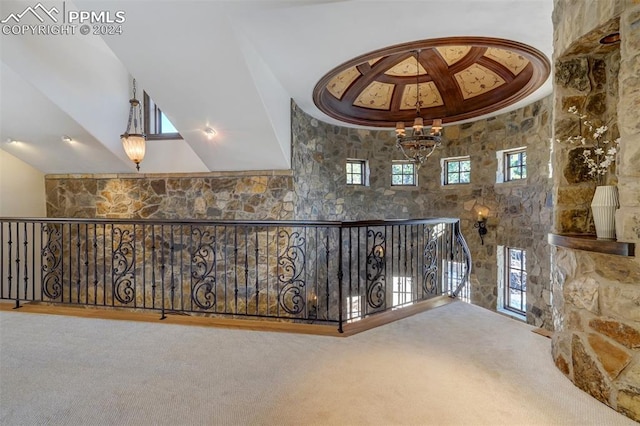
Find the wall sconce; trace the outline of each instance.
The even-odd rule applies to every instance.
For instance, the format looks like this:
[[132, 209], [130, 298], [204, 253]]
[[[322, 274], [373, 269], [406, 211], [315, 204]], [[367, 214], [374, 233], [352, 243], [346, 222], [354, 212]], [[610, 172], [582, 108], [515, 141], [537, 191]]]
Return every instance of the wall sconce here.
[[487, 219], [488, 215], [488, 208], [483, 206], [479, 206], [475, 209], [477, 213], [476, 224], [475, 222], [474, 227], [478, 229], [478, 232], [480, 236], [481, 241], [481, 245], [484, 245], [484, 236], [488, 233], [486, 226]]
[[308, 302], [309, 306], [308, 311], [308, 319], [314, 321], [317, 319], [318, 312], [317, 311], [317, 296], [313, 291], [310, 295]]

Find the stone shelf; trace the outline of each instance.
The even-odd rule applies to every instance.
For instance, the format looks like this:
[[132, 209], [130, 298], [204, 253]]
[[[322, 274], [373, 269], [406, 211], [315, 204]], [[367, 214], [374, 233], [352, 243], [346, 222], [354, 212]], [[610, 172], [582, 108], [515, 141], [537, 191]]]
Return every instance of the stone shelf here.
[[609, 240], [598, 240], [595, 235], [571, 234], [554, 234], [550, 233], [548, 236], [548, 241], [551, 245], [573, 249], [616, 255], [631, 257], [635, 257], [635, 243], [620, 242]]

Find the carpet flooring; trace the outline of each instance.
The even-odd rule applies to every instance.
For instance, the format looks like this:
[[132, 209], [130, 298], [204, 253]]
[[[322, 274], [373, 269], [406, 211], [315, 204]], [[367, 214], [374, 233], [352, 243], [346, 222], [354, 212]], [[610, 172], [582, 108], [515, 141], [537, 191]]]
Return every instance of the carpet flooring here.
[[638, 425], [574, 387], [554, 366], [550, 356], [550, 339], [531, 332], [530, 326], [459, 301], [347, 338], [342, 338], [97, 319], [0, 311], [0, 424], [5, 425], [342, 425]]

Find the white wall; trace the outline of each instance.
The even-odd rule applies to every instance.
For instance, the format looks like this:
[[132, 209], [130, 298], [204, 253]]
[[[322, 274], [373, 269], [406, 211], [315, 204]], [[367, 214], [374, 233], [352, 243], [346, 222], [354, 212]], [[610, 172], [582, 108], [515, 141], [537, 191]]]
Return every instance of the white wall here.
[[0, 217], [46, 217], [45, 187], [44, 176], [43, 173], [5, 151], [0, 149]]

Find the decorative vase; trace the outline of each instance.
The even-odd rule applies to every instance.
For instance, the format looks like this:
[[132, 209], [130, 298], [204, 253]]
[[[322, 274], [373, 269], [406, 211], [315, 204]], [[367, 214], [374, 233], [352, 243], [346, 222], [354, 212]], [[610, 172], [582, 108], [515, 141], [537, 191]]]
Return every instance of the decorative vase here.
[[619, 205], [617, 187], [613, 185], [606, 185], [602, 186], [597, 186], [595, 192], [591, 205], [596, 231], [597, 238], [607, 240], [615, 240], [616, 236], [615, 229], [615, 212]]

